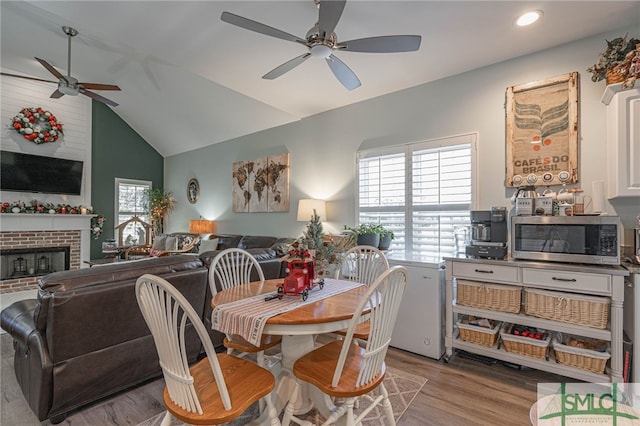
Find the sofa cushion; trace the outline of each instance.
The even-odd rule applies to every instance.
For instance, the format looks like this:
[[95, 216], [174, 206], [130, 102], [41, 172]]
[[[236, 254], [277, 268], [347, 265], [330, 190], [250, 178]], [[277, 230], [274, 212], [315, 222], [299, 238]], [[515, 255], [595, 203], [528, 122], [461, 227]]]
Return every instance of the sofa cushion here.
[[165, 250], [166, 244], [167, 235], [158, 235], [158, 236], [154, 238], [152, 246], [153, 249], [160, 250]]
[[179, 240], [177, 236], [171, 236], [171, 235], [166, 237], [165, 248], [164, 250], [178, 250], [179, 248]]
[[218, 238], [214, 238], [214, 239], [203, 240], [200, 242], [199, 253], [200, 254], [201, 254], [208, 251], [213, 251], [217, 250], [219, 244], [219, 240]]
[[255, 248], [261, 248], [270, 247], [277, 239], [276, 237], [268, 236], [243, 236], [238, 244], [238, 247], [245, 250]]
[[251, 248], [246, 250], [250, 254], [259, 261], [272, 259], [277, 258], [276, 252], [270, 248]]
[[219, 235], [215, 234], [209, 238], [218, 238], [219, 241], [218, 250], [224, 250], [230, 248], [237, 248], [242, 237], [241, 235], [227, 234], [223, 234]]
[[195, 269], [203, 267], [203, 262], [197, 257], [184, 254], [150, 259], [146, 259], [144, 263], [131, 261], [110, 263], [99, 268], [85, 268], [51, 273], [39, 279], [39, 286], [41, 291], [64, 291], [97, 285], [108, 285], [115, 281], [137, 279], [143, 272], [161, 276], [168, 273]]

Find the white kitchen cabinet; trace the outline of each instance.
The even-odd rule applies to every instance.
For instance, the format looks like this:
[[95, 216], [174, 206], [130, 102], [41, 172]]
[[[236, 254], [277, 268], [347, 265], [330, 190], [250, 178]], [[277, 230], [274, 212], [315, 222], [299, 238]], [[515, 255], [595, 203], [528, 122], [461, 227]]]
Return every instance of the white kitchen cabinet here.
[[[449, 359], [453, 354], [453, 350], [457, 349], [582, 380], [593, 382], [622, 382], [622, 354], [624, 278], [630, 274], [623, 267], [526, 261], [455, 258], [446, 258], [445, 317], [445, 358]], [[497, 342], [491, 348], [460, 339], [454, 325], [456, 317], [461, 314], [470, 315], [511, 323], [545, 329], [549, 331], [565, 333], [608, 341], [610, 345], [611, 358], [605, 373], [600, 374], [555, 362], [552, 349], [548, 358], [540, 359], [508, 352]], [[520, 313], [501, 312], [456, 304], [455, 289], [458, 278], [490, 284], [510, 285], [522, 288], [524, 293], [526, 289], [537, 289], [557, 291], [576, 294], [576, 298], [587, 296], [606, 300], [609, 305], [609, 324], [603, 329], [526, 315], [523, 308]]]
[[621, 90], [622, 83], [607, 86], [602, 101], [607, 107], [607, 169], [608, 183], [607, 187], [608, 200], [620, 197], [640, 197], [640, 88]]
[[437, 264], [429, 264], [391, 260], [389, 264], [405, 266], [408, 273], [408, 281], [392, 336], [391, 346], [439, 360], [444, 351], [444, 274]]
[[631, 370], [632, 374], [630, 382], [637, 384], [634, 388], [634, 401], [636, 406], [640, 406], [640, 266], [634, 265], [628, 267], [632, 273], [625, 281], [624, 320], [624, 328], [628, 336], [633, 343], [632, 365]]

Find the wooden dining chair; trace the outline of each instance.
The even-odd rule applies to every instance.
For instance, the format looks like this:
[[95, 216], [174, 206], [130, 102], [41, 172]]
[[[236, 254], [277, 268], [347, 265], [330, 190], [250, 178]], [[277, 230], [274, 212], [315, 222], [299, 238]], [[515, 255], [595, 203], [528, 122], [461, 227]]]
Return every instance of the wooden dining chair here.
[[[342, 263], [336, 271], [336, 278], [360, 283], [368, 285], [372, 284], [382, 273], [389, 269], [389, 264], [383, 252], [375, 247], [366, 245], [360, 245], [352, 248], [345, 253]], [[354, 335], [358, 339], [367, 339], [370, 325], [368, 321], [363, 321], [357, 328]], [[345, 330], [335, 332], [341, 337], [345, 335]]]
[[[209, 283], [212, 295], [216, 295], [217, 291], [216, 282], [219, 282], [222, 290], [230, 288], [238, 285], [247, 284], [252, 281], [252, 272], [255, 270], [260, 281], [265, 282], [264, 274], [258, 261], [249, 253], [245, 250], [237, 248], [229, 248], [217, 254], [211, 263], [209, 270]], [[281, 341], [281, 336], [263, 335], [259, 346], [254, 346], [245, 339], [238, 335], [226, 335], [223, 344], [227, 349], [227, 353], [232, 354], [236, 351], [236, 356], [243, 357], [250, 353], [256, 353], [257, 365], [265, 367], [264, 351], [278, 345]]]
[[[304, 355], [294, 363], [292, 371], [296, 379], [294, 388], [286, 408], [282, 423], [286, 426], [292, 421], [299, 422], [293, 415], [300, 389], [300, 382], [309, 383], [334, 400], [340, 402], [323, 425], [330, 425], [346, 414], [346, 424], [352, 426], [360, 423], [365, 416], [380, 403], [388, 425], [395, 425], [394, 415], [383, 380], [386, 372], [385, 359], [407, 281], [407, 270], [401, 266], [394, 266], [382, 274], [369, 288], [356, 309], [344, 339], [332, 341]], [[363, 348], [354, 341], [354, 331], [365, 316], [371, 323], [369, 338]], [[355, 417], [354, 406], [357, 398], [368, 401], [368, 405]], [[379, 395], [375, 396], [368, 394], [375, 389], [379, 389]]]
[[[162, 422], [162, 426], [171, 425], [172, 416], [185, 423], [195, 425], [203, 424], [214, 425], [225, 423], [237, 418], [256, 402], [261, 401], [267, 406], [271, 426], [280, 425], [278, 414], [272, 401], [271, 394], [275, 386], [275, 378], [271, 372], [246, 360], [226, 354], [216, 354], [210, 338], [199, 316], [184, 296], [166, 280], [150, 274], [145, 274], [136, 281], [136, 297], [143, 316], [152, 334], [157, 350], [166, 385], [163, 393], [163, 397], [167, 412]], [[207, 356], [190, 367], [188, 364], [187, 344], [190, 326], [197, 332]]]

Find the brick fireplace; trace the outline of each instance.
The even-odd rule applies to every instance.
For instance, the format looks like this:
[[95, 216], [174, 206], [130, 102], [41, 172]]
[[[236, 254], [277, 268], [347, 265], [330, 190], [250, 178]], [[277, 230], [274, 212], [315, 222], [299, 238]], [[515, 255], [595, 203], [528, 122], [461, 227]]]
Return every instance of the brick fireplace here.
[[[37, 288], [38, 277], [49, 272], [67, 269], [76, 269], [87, 266], [82, 262], [89, 260], [90, 230], [90, 223], [91, 215], [11, 214], [1, 213], [0, 218], [0, 241], [1, 267], [8, 273], [1, 276], [6, 279], [0, 280], [0, 294], [4, 293]], [[49, 269], [38, 268], [38, 260], [45, 261], [45, 256]], [[21, 262], [25, 263], [26, 273], [16, 272]], [[68, 259], [59, 260], [60, 253], [68, 254]]]

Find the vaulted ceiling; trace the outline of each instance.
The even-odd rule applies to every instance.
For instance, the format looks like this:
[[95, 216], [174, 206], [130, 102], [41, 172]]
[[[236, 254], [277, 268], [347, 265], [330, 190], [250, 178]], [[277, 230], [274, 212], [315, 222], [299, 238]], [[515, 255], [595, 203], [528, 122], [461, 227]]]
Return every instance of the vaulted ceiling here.
[[[633, 25], [640, 27], [640, 1], [348, 1], [335, 31], [339, 41], [384, 35], [413, 34], [423, 37], [420, 50], [407, 53], [376, 53], [334, 52], [360, 79], [362, 86], [350, 92], [342, 86], [321, 58], [311, 58], [275, 80], [261, 79], [264, 74], [306, 51], [305, 46], [243, 29], [222, 21], [220, 17], [223, 10], [257, 21], [302, 38], [319, 18], [314, 0], [286, 1], [0, 1], [1, 66], [3, 71], [51, 80], [52, 76], [34, 57], [42, 58], [67, 75], [67, 37], [60, 27], [71, 26], [80, 32], [71, 43], [71, 75], [84, 82], [118, 84], [122, 92], [95, 91], [120, 105], [112, 109], [165, 157], [292, 122], [305, 117], [545, 49], [586, 37]], [[540, 21], [528, 28], [518, 28], [513, 23], [517, 15], [527, 10], [541, 10], [545, 13]]]

